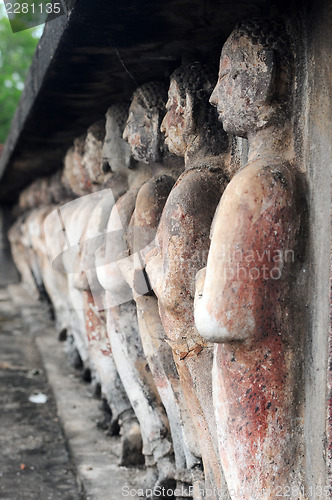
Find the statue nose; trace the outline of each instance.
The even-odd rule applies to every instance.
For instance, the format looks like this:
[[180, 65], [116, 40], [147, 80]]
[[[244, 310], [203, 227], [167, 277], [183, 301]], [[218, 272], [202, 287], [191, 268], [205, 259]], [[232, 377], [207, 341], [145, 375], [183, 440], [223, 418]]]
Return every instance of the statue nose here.
[[216, 92], [216, 88], [215, 88], [212, 93], [210, 97], [209, 101], [212, 106], [216, 106], [217, 105]]
[[211, 106], [215, 106], [216, 104], [214, 91], [213, 91], [210, 97], [209, 102], [211, 104], [213, 105]]

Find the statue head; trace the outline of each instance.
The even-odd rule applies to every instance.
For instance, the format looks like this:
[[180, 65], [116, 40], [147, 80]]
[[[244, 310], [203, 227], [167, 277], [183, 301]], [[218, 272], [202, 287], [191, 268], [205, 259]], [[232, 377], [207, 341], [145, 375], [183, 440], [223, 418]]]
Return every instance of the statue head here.
[[105, 175], [102, 170], [103, 163], [102, 154], [102, 148], [105, 135], [105, 120], [101, 120], [88, 127], [84, 145], [84, 150], [82, 159], [82, 163], [92, 183], [97, 184], [101, 184], [105, 182]]
[[228, 138], [221, 128], [216, 111], [209, 105], [209, 100], [213, 87], [206, 70], [200, 63], [194, 63], [186, 66], [182, 66], [174, 71], [170, 78], [170, 85], [168, 93], [168, 100], [166, 105], [167, 111], [161, 126], [162, 131], [166, 137], [165, 141], [170, 151], [179, 156], [184, 156], [187, 151], [192, 149], [203, 148], [208, 153], [209, 152], [214, 155], [224, 152], [227, 148], [228, 144]]
[[86, 136], [84, 135], [74, 140], [74, 145], [68, 149], [64, 159], [64, 166], [61, 181], [65, 187], [70, 189], [76, 196], [82, 196], [91, 192], [93, 187], [82, 162], [83, 158]]
[[59, 170], [49, 178], [48, 189], [51, 202], [56, 204], [63, 203], [68, 200], [72, 199], [74, 195], [68, 185], [64, 185], [62, 181], [62, 172], [63, 171]]
[[134, 92], [129, 110], [129, 114], [124, 132], [123, 137], [129, 143], [133, 157], [138, 161], [147, 163], [161, 161], [164, 151], [164, 138], [160, 131], [160, 125], [166, 110], [165, 105], [167, 98], [167, 90], [164, 84], [160, 82], [148, 82], [141, 86]]
[[103, 164], [102, 169], [105, 175], [109, 172], [120, 172], [129, 167], [131, 155], [129, 145], [122, 137], [128, 115], [129, 104], [124, 103], [118, 103], [111, 106], [106, 113], [106, 133], [102, 150]]
[[285, 26], [271, 19], [262, 20], [254, 19], [239, 23], [224, 44], [221, 55], [218, 81], [210, 99], [211, 104], [216, 107], [225, 131], [243, 137], [247, 137], [249, 132], [261, 129], [287, 118], [287, 112], [292, 94], [291, 87], [293, 66], [291, 49]]

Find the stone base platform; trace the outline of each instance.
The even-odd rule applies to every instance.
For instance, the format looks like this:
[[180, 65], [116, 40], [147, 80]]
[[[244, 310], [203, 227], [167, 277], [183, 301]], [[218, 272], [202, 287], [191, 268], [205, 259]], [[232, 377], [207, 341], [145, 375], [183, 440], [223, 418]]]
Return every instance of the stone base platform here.
[[[17, 357], [23, 356], [26, 349], [18, 349], [17, 345], [23, 346], [28, 341], [36, 352], [34, 357], [42, 357], [36, 369], [45, 374], [45, 386], [37, 389], [48, 395], [48, 401], [44, 404], [32, 406], [37, 416], [31, 432], [38, 433], [38, 409], [46, 408], [52, 403], [54, 416], [58, 427], [57, 431], [62, 439], [61, 447], [62, 453], [60, 461], [64, 462], [63, 469], [69, 470], [69, 488], [71, 492], [66, 495], [58, 491], [58, 487], [55, 483], [46, 494], [33, 496], [24, 495], [12, 496], [0, 495], [4, 500], [19, 500], [31, 498], [78, 500], [119, 500], [123, 498], [147, 498], [141, 495], [145, 473], [144, 469], [126, 468], [117, 466], [120, 454], [120, 438], [108, 436], [96, 426], [97, 422], [102, 417], [100, 401], [93, 396], [90, 386], [82, 381], [79, 374], [69, 366], [63, 344], [57, 338], [56, 332], [47, 316], [47, 311], [43, 305], [32, 300], [26, 290], [20, 285], [12, 285], [5, 289], [0, 289], [0, 320], [2, 315], [1, 303], [10, 316], [11, 322], [5, 330], [11, 337], [10, 341], [12, 354]], [[9, 362], [1, 353], [0, 368], [12, 366], [14, 370], [13, 375], [19, 375], [21, 361]], [[26, 473], [25, 469], [29, 464], [18, 464], [18, 479]], [[0, 341], [4, 338], [2, 325], [0, 323]], [[49, 471], [51, 475], [55, 472], [50, 465]], [[2, 479], [0, 462], [0, 489]], [[47, 474], [47, 470], [43, 472], [42, 465], [40, 474]], [[16, 414], [16, 408], [13, 408], [13, 419]], [[60, 487], [65, 490], [65, 481]], [[44, 449], [40, 449], [40, 453], [44, 453]], [[64, 478], [59, 478], [60, 484]], [[40, 448], [44, 445], [41, 440]]]

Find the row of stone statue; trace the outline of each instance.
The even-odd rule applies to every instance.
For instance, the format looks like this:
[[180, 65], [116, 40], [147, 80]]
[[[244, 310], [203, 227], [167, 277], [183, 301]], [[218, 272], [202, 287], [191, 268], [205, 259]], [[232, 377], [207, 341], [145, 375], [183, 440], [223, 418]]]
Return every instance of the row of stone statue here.
[[[73, 340], [72, 357], [81, 363], [99, 385], [112, 413], [111, 429], [119, 426], [122, 439], [122, 465], [135, 465], [141, 461], [141, 445], [147, 470], [146, 487], [178, 485], [179, 497], [226, 499], [273, 499], [292, 490], [292, 498], [306, 498], [304, 485], [303, 414], [303, 365], [304, 339], [303, 300], [307, 214], [303, 175], [297, 167], [292, 137], [293, 115], [294, 59], [285, 28], [273, 20], [252, 20], [236, 26], [222, 49], [218, 81], [214, 91], [206, 69], [199, 62], [180, 67], [171, 75], [168, 95], [163, 83], [147, 82], [135, 91], [130, 105], [116, 103], [108, 109], [105, 120], [91, 126], [84, 137], [77, 139], [66, 155], [63, 170], [49, 179], [37, 180], [21, 194], [19, 205], [21, 213], [10, 232], [13, 257], [31, 291], [44, 288], [53, 304], [58, 331]], [[233, 153], [234, 135], [249, 139], [249, 162], [241, 168]]]

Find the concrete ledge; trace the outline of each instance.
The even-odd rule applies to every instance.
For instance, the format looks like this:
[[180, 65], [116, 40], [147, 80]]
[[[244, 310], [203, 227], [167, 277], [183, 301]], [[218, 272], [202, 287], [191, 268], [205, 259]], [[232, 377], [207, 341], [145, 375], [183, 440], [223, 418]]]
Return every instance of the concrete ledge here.
[[[86, 500], [119, 500], [126, 497], [121, 490], [126, 486], [131, 489], [137, 490], [142, 488], [145, 470], [121, 467], [117, 465], [120, 454], [120, 437], [107, 437], [95, 424], [101, 416], [98, 400], [92, 396], [89, 385], [83, 383], [77, 373], [68, 364], [63, 346], [57, 339], [57, 335], [41, 304], [32, 301], [27, 292], [21, 285], [14, 285], [9, 287], [10, 295], [20, 311], [25, 325], [36, 341], [48, 379], [55, 397], [58, 412], [73, 462], [76, 469], [78, 482]], [[130, 495], [130, 498], [145, 498], [138, 495]]]

